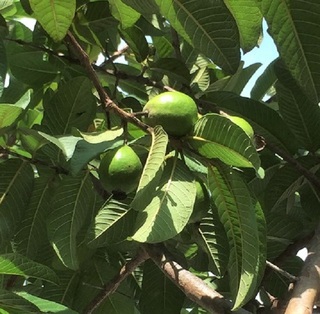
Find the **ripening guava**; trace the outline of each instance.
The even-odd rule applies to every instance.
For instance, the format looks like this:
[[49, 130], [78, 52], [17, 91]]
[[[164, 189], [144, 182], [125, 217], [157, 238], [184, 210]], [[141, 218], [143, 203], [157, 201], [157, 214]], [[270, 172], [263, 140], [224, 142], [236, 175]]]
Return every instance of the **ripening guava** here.
[[197, 179], [195, 183], [196, 185], [196, 196], [192, 214], [189, 220], [190, 223], [198, 222], [202, 220], [206, 215], [210, 207], [210, 198], [209, 193], [204, 183], [198, 180]]
[[227, 116], [230, 120], [241, 128], [242, 128], [245, 133], [252, 139], [254, 135], [254, 131], [250, 124], [247, 121], [240, 117], [236, 116], [230, 116], [232, 115], [228, 116]]
[[103, 186], [108, 192], [113, 193], [123, 193], [128, 194], [132, 192], [137, 188], [143, 168], [140, 160], [138, 156], [130, 146], [124, 145], [118, 149], [109, 151], [104, 155], [101, 161], [98, 172], [101, 182]]
[[170, 135], [177, 137], [185, 136], [187, 134], [191, 131], [195, 122], [197, 121], [198, 117], [197, 105], [192, 98], [185, 94], [180, 92], [175, 91], [173, 92], [165, 92], [154, 97], [146, 103], [143, 110], [149, 114], [144, 118], [144, 122], [153, 127], [160, 124], [166, 132]]

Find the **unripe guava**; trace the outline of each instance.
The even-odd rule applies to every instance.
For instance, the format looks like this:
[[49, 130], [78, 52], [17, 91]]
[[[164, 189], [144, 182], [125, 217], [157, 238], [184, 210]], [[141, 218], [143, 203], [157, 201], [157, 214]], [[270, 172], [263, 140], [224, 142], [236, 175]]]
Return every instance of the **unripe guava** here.
[[206, 215], [210, 207], [210, 198], [209, 193], [205, 185], [202, 181], [196, 180], [195, 185], [196, 183], [196, 196], [192, 214], [189, 220], [190, 223], [198, 222], [202, 220]]
[[170, 135], [178, 137], [184, 136], [190, 132], [198, 118], [197, 106], [191, 97], [183, 93], [174, 91], [175, 92], [165, 92], [154, 97], [146, 103], [143, 110], [149, 114], [144, 119], [145, 123], [153, 127], [160, 124], [166, 132]]
[[131, 147], [124, 145], [118, 149], [109, 151], [104, 155], [102, 159], [100, 164], [98, 173], [102, 184], [107, 191], [111, 193], [123, 193], [128, 194], [132, 192], [137, 188], [140, 178], [142, 170], [142, 165], [140, 159]]
[[254, 135], [254, 131], [250, 124], [247, 121], [240, 117], [236, 116], [227, 116], [230, 120], [241, 128], [242, 128], [245, 133], [252, 139]]

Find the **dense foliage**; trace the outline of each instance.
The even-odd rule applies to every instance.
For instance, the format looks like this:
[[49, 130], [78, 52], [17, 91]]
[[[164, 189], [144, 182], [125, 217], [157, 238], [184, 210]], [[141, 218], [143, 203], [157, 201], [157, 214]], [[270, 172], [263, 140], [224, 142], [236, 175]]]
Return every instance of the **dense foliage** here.
[[[320, 147], [320, 4], [318, 0], [76, 0], [0, 0], [0, 313], [139, 313], [144, 314], [209, 313], [270, 311], [274, 298], [285, 301], [289, 284], [301, 271], [304, 263], [295, 253], [308, 244], [317, 227], [320, 215], [319, 151]], [[190, 133], [176, 137], [167, 134], [161, 126], [150, 127], [143, 122], [143, 106], [158, 93], [174, 90], [188, 94], [198, 105], [199, 117]], [[144, 166], [136, 190], [130, 194], [106, 192], [100, 178], [99, 165], [105, 154], [129, 144]], [[249, 52], [261, 42], [263, 17], [280, 55], [256, 81], [249, 98], [241, 96], [241, 92], [260, 64], [244, 67], [240, 54]], [[232, 121], [229, 115], [242, 117], [254, 128], [254, 135]], [[194, 209], [199, 187], [204, 188], [205, 198]], [[25, 26], [25, 17], [34, 18], [34, 30]], [[265, 266], [274, 264], [280, 267], [279, 271]]]

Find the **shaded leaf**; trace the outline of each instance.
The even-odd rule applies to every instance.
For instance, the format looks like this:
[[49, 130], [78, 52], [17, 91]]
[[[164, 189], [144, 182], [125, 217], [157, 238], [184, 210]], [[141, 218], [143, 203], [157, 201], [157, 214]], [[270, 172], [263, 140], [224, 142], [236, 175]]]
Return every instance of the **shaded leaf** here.
[[72, 177], [65, 177], [61, 182], [53, 196], [53, 200], [51, 204], [51, 213], [48, 218], [47, 222], [49, 239], [56, 253], [65, 266], [71, 269], [75, 270], [79, 268], [77, 252], [77, 235], [87, 218], [88, 208], [91, 208], [94, 200], [91, 179], [88, 173], [84, 176]]
[[84, 77], [77, 77], [60, 86], [57, 91], [50, 100], [44, 103], [44, 110], [45, 108], [42, 124], [44, 132], [53, 135], [63, 135], [71, 133], [71, 128], [77, 128], [82, 131], [87, 131], [87, 129], [92, 122], [95, 113], [96, 105], [95, 98], [92, 93], [92, 85], [88, 78]]
[[144, 263], [143, 270], [142, 290], [139, 302], [139, 307], [141, 314], [150, 314], [148, 313], [161, 314], [165, 313], [168, 314], [173, 314], [180, 313], [185, 297], [182, 291], [166, 276], [164, 274], [150, 259]]
[[0, 164], [0, 219], [1, 223], [0, 234], [0, 247], [10, 240], [28, 205], [30, 195], [32, 191], [34, 178], [33, 170], [30, 165], [17, 159], [10, 159]]

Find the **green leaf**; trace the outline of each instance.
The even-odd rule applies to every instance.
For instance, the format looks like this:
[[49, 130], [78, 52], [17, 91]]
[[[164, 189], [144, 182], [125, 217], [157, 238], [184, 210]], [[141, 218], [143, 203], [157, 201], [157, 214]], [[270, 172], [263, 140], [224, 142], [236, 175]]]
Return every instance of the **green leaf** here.
[[129, 6], [125, 4], [122, 0], [109, 0], [109, 3], [112, 15], [119, 21], [124, 29], [132, 26], [136, 23], [140, 16], [140, 13], [133, 9]]
[[239, 30], [240, 36], [240, 41], [241, 47], [245, 53], [249, 51], [254, 48], [257, 44], [261, 34], [262, 30], [262, 15], [257, 4], [257, 0], [225, 0], [224, 2], [233, 15], [237, 24]]
[[208, 158], [217, 158], [227, 164], [240, 167], [252, 167], [258, 170], [260, 166], [260, 160], [255, 148], [251, 140], [245, 132], [226, 117], [216, 114], [207, 114], [199, 119], [195, 124], [193, 136], [187, 138], [187, 142], [201, 155]]
[[141, 314], [147, 314], [151, 313], [156, 314], [173, 314], [180, 313], [183, 304], [185, 299], [183, 292], [177, 288], [175, 284], [167, 277], [163, 273], [150, 259], [144, 263], [143, 270], [142, 290], [139, 302], [139, 307]]
[[10, 159], [0, 164], [0, 220], [2, 223], [0, 230], [0, 247], [10, 240], [14, 233], [18, 223], [19, 223], [28, 205], [30, 195], [33, 187], [34, 175], [33, 171], [30, 165], [19, 160], [15, 159]]
[[286, 124], [277, 112], [269, 107], [257, 101], [228, 92], [213, 92], [206, 95], [208, 102], [204, 107], [205, 109], [212, 110], [218, 105], [220, 107], [228, 113], [232, 115], [242, 116], [244, 118], [253, 126], [255, 133], [266, 139], [266, 142], [280, 147], [286, 151], [295, 152], [298, 148], [298, 146], [294, 136]]
[[229, 257], [229, 245], [227, 237], [224, 228], [219, 219], [216, 207], [208, 215], [201, 220], [199, 227], [197, 231], [196, 241], [197, 243], [207, 255], [211, 264], [215, 268], [211, 270], [217, 276], [223, 276], [227, 268]]
[[218, 167], [214, 166], [209, 167], [208, 179], [209, 183], [209, 188], [212, 194], [213, 201], [218, 209], [220, 219], [225, 229], [229, 243], [230, 253], [228, 268], [228, 272], [230, 276], [230, 284], [231, 292], [234, 302], [233, 310], [240, 307], [253, 297], [256, 290], [260, 264], [259, 260], [260, 252], [260, 246], [256, 244], [260, 242], [260, 229], [255, 215], [256, 211], [255, 207], [252, 203], [252, 199], [249, 191], [246, 185], [235, 171], [224, 165], [219, 165]]
[[78, 312], [72, 310], [63, 305], [59, 304], [55, 302], [44, 299], [25, 292], [17, 292], [17, 294], [30, 302], [39, 308], [42, 313], [49, 313], [78, 314]]
[[23, 109], [17, 106], [10, 104], [0, 104], [0, 127], [0, 132], [4, 131], [2, 129], [6, 128], [14, 124], [23, 111]]
[[277, 96], [280, 113], [296, 137], [299, 142], [301, 147], [313, 152], [319, 148], [320, 144], [320, 125], [319, 127], [320, 115], [319, 106], [317, 102], [313, 102], [306, 96], [287, 70], [277, 61], [275, 68], [278, 79], [276, 86]]
[[[272, 211], [276, 210], [280, 203], [296, 192], [305, 182], [306, 184], [305, 178], [297, 169], [296, 167], [290, 164], [286, 164], [277, 171], [270, 180], [265, 190], [265, 209]], [[310, 171], [314, 173], [318, 170], [320, 166], [317, 158], [309, 156], [297, 158], [297, 162]]]
[[120, 32], [124, 40], [132, 50], [134, 54], [137, 61], [140, 62], [144, 61], [147, 57], [149, 53], [149, 48], [148, 43], [142, 31], [138, 26], [134, 25], [134, 26], [126, 28], [127, 29], [121, 29]]
[[35, 314], [39, 313], [39, 308], [30, 302], [26, 300], [22, 297], [13, 292], [5, 290], [0, 289], [0, 307], [1, 313], [7, 314], [26, 314], [35, 313]]
[[276, 83], [277, 79], [276, 74], [275, 76], [274, 66], [277, 61], [277, 59], [276, 59], [269, 64], [264, 71], [257, 79], [251, 91], [250, 97], [255, 100], [257, 100], [261, 101], [263, 98], [267, 93], [273, 86]]
[[15, 253], [4, 254], [0, 255], [0, 274], [13, 275], [22, 276], [26, 278], [36, 278], [42, 280], [48, 281], [53, 283], [58, 284], [59, 280], [55, 273], [48, 267], [44, 265], [37, 263], [26, 257], [22, 255]]
[[[170, 23], [175, 30], [190, 44], [201, 52], [224, 70], [230, 73], [236, 72], [240, 59], [239, 37], [236, 22], [222, 0], [213, 1], [199, 0], [190, 0], [186, 1], [172, 0], [156, 0], [161, 12]], [[209, 16], [219, 16], [219, 19], [208, 19]]]
[[30, 86], [41, 86], [55, 79], [58, 74], [60, 70], [51, 60], [46, 53], [33, 47], [23, 46], [13, 42], [10, 42], [6, 47], [9, 66], [13, 76], [18, 80]]
[[168, 141], [168, 137], [161, 126], [156, 126], [151, 134], [152, 138], [152, 142], [150, 148], [147, 160], [145, 164], [137, 190], [136, 194], [131, 204], [131, 205], [135, 210], [140, 211], [144, 209], [150, 202], [153, 196], [153, 194], [158, 184], [160, 178], [159, 175], [161, 175], [161, 168], [164, 162]]
[[155, 2], [155, 0], [149, 0], [146, 2], [142, 2], [139, 0], [122, 0], [124, 3], [130, 6], [136, 10], [137, 11], [144, 15], [152, 15], [150, 14], [158, 13], [159, 10], [157, 5]]
[[188, 85], [190, 84], [190, 79], [191, 79], [189, 71], [184, 63], [178, 59], [174, 58], [161, 58], [156, 61], [156, 62], [151, 64], [150, 66], [150, 70], [159, 72], [160, 73], [168, 76], [168, 77]]
[[52, 135], [64, 135], [70, 133], [72, 128], [77, 128], [82, 131], [87, 131], [88, 126], [92, 123], [93, 118], [95, 114], [96, 102], [95, 98], [92, 93], [92, 85], [88, 78], [84, 77], [77, 77], [61, 85], [58, 90], [50, 100], [44, 103], [44, 115], [42, 123], [45, 132]]
[[2, 39], [0, 39], [0, 98], [3, 92], [5, 82], [7, 71], [7, 59], [5, 46]]
[[280, 55], [290, 72], [297, 81], [311, 101], [319, 103], [320, 83], [319, 75], [320, 69], [320, 64], [318, 56], [315, 52], [319, 50], [320, 46], [320, 21], [318, 17], [320, 14], [320, 3], [316, 1], [312, 0], [281, 1], [277, 0], [261, 0], [260, 4], [262, 12], [269, 26], [269, 30], [277, 46]]
[[153, 195], [154, 196], [151, 202], [144, 210], [139, 212], [136, 221], [136, 232], [132, 237], [135, 241], [152, 243], [159, 242], [169, 239], [180, 233], [187, 223], [192, 213], [196, 192], [193, 175], [180, 159], [173, 158], [169, 158], [166, 163], [162, 177], [158, 188]]
[[53, 200], [51, 204], [51, 213], [47, 219], [48, 233], [49, 239], [56, 253], [64, 265], [70, 269], [77, 270], [79, 266], [77, 252], [77, 235], [87, 218], [88, 208], [91, 208], [94, 199], [93, 194], [93, 189], [90, 177], [88, 173], [84, 176], [72, 177], [65, 177], [61, 182], [53, 196]]
[[48, 242], [46, 224], [47, 215], [49, 214], [49, 205], [52, 195], [53, 181], [54, 172], [51, 172], [45, 169], [45, 174], [35, 179], [34, 186], [27, 209], [26, 210], [23, 219], [19, 225], [18, 231], [14, 240], [17, 252], [23, 254], [27, 257], [35, 259], [41, 251], [43, 244]]
[[129, 205], [120, 202], [113, 199], [109, 199], [103, 206], [99, 211], [90, 227], [89, 227], [86, 239], [88, 246], [95, 248], [106, 246], [111, 244], [118, 243], [125, 240], [127, 237], [132, 235], [133, 229], [133, 221], [135, 220], [136, 214], [135, 210], [130, 209]]
[[65, 36], [71, 24], [75, 14], [76, 6], [76, 0], [71, 0], [67, 1], [61, 0], [30, 0], [30, 4], [36, 18], [48, 34], [56, 41], [61, 41]]

